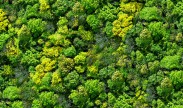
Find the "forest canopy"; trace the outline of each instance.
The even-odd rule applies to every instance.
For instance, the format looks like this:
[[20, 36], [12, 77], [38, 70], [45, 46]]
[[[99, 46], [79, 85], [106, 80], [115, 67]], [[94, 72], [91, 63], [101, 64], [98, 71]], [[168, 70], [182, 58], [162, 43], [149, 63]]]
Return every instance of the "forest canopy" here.
[[183, 92], [183, 34], [183, 0], [1, 0], [0, 3], [0, 108], [182, 108]]

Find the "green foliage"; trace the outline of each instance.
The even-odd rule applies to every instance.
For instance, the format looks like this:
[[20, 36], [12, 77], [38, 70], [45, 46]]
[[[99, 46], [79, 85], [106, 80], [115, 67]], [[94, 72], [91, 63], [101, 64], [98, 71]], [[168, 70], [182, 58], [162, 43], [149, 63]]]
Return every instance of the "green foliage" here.
[[113, 73], [111, 79], [107, 81], [108, 85], [108, 86], [110, 89], [116, 91], [114, 92], [118, 92], [123, 89], [124, 79], [123, 74], [121, 72], [117, 71]]
[[14, 103], [13, 101], [12, 108], [23, 108], [23, 102], [19, 101], [15, 101]]
[[172, 83], [175, 87], [176, 88], [178, 89], [182, 87], [183, 82], [182, 78], [183, 80], [183, 71], [172, 71], [170, 74], [170, 78], [172, 81]]
[[39, 52], [37, 52], [37, 51], [33, 49], [34, 50], [27, 50], [23, 56], [21, 60], [21, 63], [29, 66], [36, 66], [39, 62], [39, 60], [38, 60], [40, 56]]
[[114, 105], [114, 108], [122, 108], [120, 107], [132, 108], [132, 106], [130, 104], [131, 99], [130, 96], [126, 95], [128, 94], [124, 94], [120, 96], [119, 96], [116, 101]]
[[160, 86], [158, 87], [157, 88], [157, 93], [160, 95], [165, 97], [166, 98], [169, 96], [173, 89], [173, 86], [171, 80], [168, 78], [164, 78], [162, 81]]
[[76, 50], [74, 46], [72, 46], [64, 50], [64, 52], [63, 52], [66, 57], [74, 57], [76, 54]]
[[15, 86], [10, 86], [6, 87], [6, 88], [3, 92], [3, 97], [4, 99], [8, 99], [13, 100], [21, 98], [20, 97], [20, 89]]
[[87, 92], [91, 98], [94, 98], [104, 91], [105, 87], [104, 89], [104, 83], [99, 81], [100, 80], [87, 80], [85, 84], [84, 83]]
[[80, 52], [77, 56], [75, 56], [74, 60], [75, 64], [80, 64], [84, 65], [86, 61], [86, 54], [88, 53], [84, 52]]
[[24, 15], [27, 19], [34, 17], [38, 17], [39, 14], [37, 14], [39, 9], [39, 4], [34, 4], [33, 6], [29, 5], [26, 7], [26, 11]]
[[73, 103], [79, 107], [84, 108], [84, 106], [85, 106], [88, 99], [88, 95], [86, 89], [82, 86], [80, 86], [76, 89], [78, 90], [72, 90], [70, 96], [69, 94], [69, 98], [73, 101]]
[[182, 1], [180, 1], [174, 6], [173, 13], [174, 15], [178, 15], [179, 19], [182, 15], [183, 3]]
[[112, 4], [108, 4], [108, 5], [103, 6], [102, 10], [101, 8], [99, 14], [98, 13], [98, 18], [102, 20], [109, 21], [114, 21], [115, 18], [116, 20], [116, 14], [118, 13], [118, 9], [115, 8]]
[[107, 36], [112, 37], [113, 35], [113, 31], [112, 33], [113, 26], [111, 22], [107, 22], [105, 27], [104, 30], [107, 35]]
[[68, 87], [68, 89], [77, 87], [77, 86], [79, 83], [79, 74], [75, 71], [74, 71], [70, 73], [64, 78], [64, 82], [67, 89]]
[[93, 15], [89, 15], [86, 20], [87, 22], [92, 28], [94, 30], [98, 29], [100, 26], [100, 20], [95, 17], [97, 16]]
[[6, 34], [1, 34], [0, 37], [0, 50], [3, 50], [1, 49], [5, 46], [4, 45], [6, 42], [10, 37], [10, 35]]
[[132, 22], [133, 16], [122, 12], [119, 12], [118, 15], [118, 19], [113, 22], [113, 27], [112, 31], [114, 35], [121, 37], [122, 37], [123, 41], [125, 38], [125, 36], [129, 29], [131, 29], [133, 25], [132, 26]]
[[182, 108], [183, 98], [183, 91], [182, 87], [183, 83], [182, 71], [183, 67], [183, 41], [182, 33], [183, 29], [183, 16], [182, 12], [183, 6], [183, 1], [179, 0], [1, 0], [0, 5], [0, 108], [7, 108], [71, 108], [144, 108]]
[[[60, 73], [64, 75], [67, 74], [69, 72], [71, 72], [74, 67], [74, 60], [70, 58], [66, 58], [66, 57], [62, 55], [62, 56], [59, 57], [59, 59], [58, 66], [62, 73]], [[64, 62], [63, 63], [63, 61], [64, 61]]]
[[52, 7], [51, 5], [53, 13], [57, 16], [64, 15], [67, 11], [70, 6], [70, 1], [66, 0], [63, 0], [59, 1], [61, 0], [56, 0], [54, 4], [52, 4]]
[[160, 67], [163, 68], [171, 70], [172, 69], [179, 69], [180, 67], [180, 56], [176, 55], [174, 56], [165, 56], [160, 62]]
[[165, 28], [166, 27], [164, 27], [162, 22], [157, 22], [155, 23], [150, 23], [148, 27], [149, 27], [149, 31], [151, 32], [152, 36], [152, 37], [155, 41], [156, 42], [163, 38], [164, 39], [168, 38], [165, 36], [167, 36], [167, 32]]
[[150, 31], [149, 31], [146, 29], [145, 29], [140, 33], [140, 37], [138, 37], [136, 38], [136, 42], [137, 46], [144, 48], [147, 48], [150, 44], [152, 41], [152, 39]]
[[30, 19], [28, 22], [28, 27], [35, 38], [36, 37], [40, 36], [41, 33], [45, 31], [46, 27], [46, 23], [47, 24], [44, 20], [43, 22], [42, 19]]
[[139, 18], [143, 20], [150, 21], [151, 21], [155, 20], [156, 22], [156, 20], [159, 21], [161, 17], [160, 18], [160, 14], [158, 8], [154, 6], [155, 7], [146, 7], [141, 10], [143, 11], [140, 11], [140, 13]]
[[100, 0], [81, 0], [81, 3], [87, 11], [89, 13], [90, 13], [96, 10], [99, 6]]
[[[28, 26], [22, 25], [22, 28], [21, 26], [20, 31], [19, 29], [17, 33], [18, 37], [20, 46], [25, 47], [30, 40], [31, 42], [31, 34], [28, 28], [26, 27]], [[21, 43], [21, 44], [20, 45], [20, 43]]]
[[83, 40], [84, 41], [93, 41], [93, 37], [94, 38], [92, 33], [93, 32], [84, 30], [84, 27], [83, 26], [79, 26], [78, 30], [79, 32], [79, 34]]
[[56, 94], [53, 93], [55, 92], [42, 92], [39, 96], [39, 100], [42, 106], [43, 107], [47, 108], [52, 107], [58, 103], [58, 95]]

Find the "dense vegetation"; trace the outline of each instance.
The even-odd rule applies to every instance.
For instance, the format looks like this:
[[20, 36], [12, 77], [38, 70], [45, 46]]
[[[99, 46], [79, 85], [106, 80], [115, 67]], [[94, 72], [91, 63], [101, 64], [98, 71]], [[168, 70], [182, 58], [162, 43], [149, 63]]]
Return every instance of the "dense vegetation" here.
[[183, 108], [183, 34], [183, 1], [179, 0], [1, 0], [0, 3], [0, 108], [95, 108]]

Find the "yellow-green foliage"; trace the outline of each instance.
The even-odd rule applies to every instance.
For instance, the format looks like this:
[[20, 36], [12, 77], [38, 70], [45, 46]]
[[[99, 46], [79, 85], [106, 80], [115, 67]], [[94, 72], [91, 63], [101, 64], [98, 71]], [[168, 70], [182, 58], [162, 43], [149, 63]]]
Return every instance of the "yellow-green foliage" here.
[[83, 73], [85, 71], [86, 67], [85, 66], [77, 65], [79, 66], [75, 66], [75, 70], [79, 73]]
[[87, 66], [88, 71], [89, 73], [88, 74], [89, 76], [93, 76], [94, 74], [94, 76], [98, 74], [98, 67], [94, 65], [90, 66]]
[[83, 26], [79, 26], [79, 30], [78, 28], [79, 34], [80, 34], [82, 39], [86, 41], [92, 41], [93, 40], [93, 36], [92, 32], [84, 30], [84, 27]]
[[133, 14], [140, 11], [143, 5], [142, 4], [142, 3], [135, 2], [131, 2], [127, 3], [121, 2], [120, 7], [121, 11], [122, 11], [129, 14]]
[[58, 57], [60, 53], [61, 49], [61, 47], [53, 47], [49, 48], [45, 47], [43, 49], [43, 55], [47, 56], [48, 57]]
[[57, 33], [55, 34], [53, 34], [48, 37], [50, 40], [51, 44], [53, 44], [57, 46], [57, 45], [68, 46], [72, 43], [67, 39], [66, 38], [64, 35], [61, 35]]
[[12, 75], [13, 75], [13, 71], [11, 66], [9, 65], [4, 65], [3, 68], [4, 70], [2, 74], [7, 76]]
[[79, 55], [75, 56], [74, 60], [75, 64], [85, 64], [86, 58], [87, 53], [86, 52], [83, 52], [79, 53]]
[[118, 19], [113, 22], [113, 29], [112, 30], [114, 35], [121, 37], [122, 37], [123, 40], [126, 33], [127, 33], [130, 28], [132, 28], [133, 24], [132, 26], [132, 22], [133, 16], [128, 16], [130, 15], [121, 12], [121, 13], [118, 14]]
[[74, 61], [76, 65], [75, 68], [78, 73], [83, 73], [85, 71], [86, 67], [85, 66], [87, 53], [85, 52], [80, 52], [79, 55], [75, 56]]
[[47, 72], [48, 72], [55, 68], [55, 65], [56, 61], [54, 60], [49, 59], [51, 58], [42, 57], [41, 60], [41, 64], [44, 68], [44, 71]]
[[9, 22], [6, 16], [6, 14], [1, 8], [0, 10], [0, 32], [3, 31], [5, 31], [7, 26], [8, 26]]
[[54, 85], [60, 83], [62, 81], [60, 76], [59, 71], [55, 71], [52, 75], [52, 81], [51, 79], [52, 85]]
[[131, 29], [133, 25], [132, 22], [133, 18], [134, 18], [136, 13], [140, 11], [142, 7], [142, 4], [140, 3], [134, 2], [130, 2], [126, 3], [126, 1], [121, 1], [120, 6], [121, 12], [118, 13], [118, 19], [113, 22], [113, 27], [112, 31], [114, 35], [121, 37], [122, 37], [123, 41], [125, 38], [125, 36], [129, 29]]
[[76, 2], [72, 8], [72, 11], [75, 13], [80, 13], [84, 12], [84, 8], [81, 4], [80, 2]]
[[62, 34], [68, 34], [69, 31], [67, 25], [65, 25], [60, 27], [59, 26], [57, 33]]
[[45, 11], [49, 9], [50, 7], [47, 1], [48, 0], [39, 0], [40, 6], [40, 11]]
[[125, 81], [124, 80], [123, 75], [121, 72], [117, 71], [113, 73], [112, 78], [111, 76], [112, 81], [121, 82]]
[[119, 59], [116, 64], [117, 66], [122, 67], [131, 67], [132, 65], [132, 63], [128, 60], [127, 55], [122, 55], [124, 56], [119, 57]]
[[0, 0], [0, 101], [0, 108], [21, 108], [25, 107], [40, 108], [135, 108], [175, 108], [183, 106], [183, 20], [183, 0]]
[[18, 46], [19, 42], [19, 40], [17, 38], [14, 38], [10, 39], [6, 45], [6, 54], [9, 58], [14, 57], [15, 57], [15, 58], [21, 54], [21, 50], [20, 52], [19, 45]]
[[50, 58], [42, 57], [41, 60], [41, 64], [37, 65], [35, 68], [36, 72], [35, 73], [31, 73], [30, 76], [32, 78], [33, 82], [37, 83], [35, 84], [40, 84], [41, 82], [41, 80], [47, 72], [50, 72], [55, 68], [56, 60], [51, 60]]

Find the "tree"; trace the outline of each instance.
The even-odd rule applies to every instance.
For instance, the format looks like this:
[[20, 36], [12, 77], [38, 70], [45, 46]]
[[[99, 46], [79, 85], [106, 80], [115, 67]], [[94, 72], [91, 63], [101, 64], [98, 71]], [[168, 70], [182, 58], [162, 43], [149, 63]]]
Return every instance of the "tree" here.
[[84, 28], [84, 26], [79, 26], [78, 30], [79, 34], [83, 41], [90, 42], [94, 40], [94, 37], [92, 32], [90, 31], [86, 31]]
[[122, 37], [123, 40], [125, 40], [125, 36], [129, 29], [131, 29], [133, 25], [132, 26], [132, 22], [133, 16], [131, 16], [127, 14], [121, 12], [119, 13], [118, 14], [118, 19], [113, 22], [113, 29], [112, 30], [114, 35], [117, 36]]
[[155, 73], [159, 70], [160, 64], [160, 62], [156, 60], [153, 62], [148, 62], [148, 68], [151, 73]]
[[157, 7], [153, 6], [154, 7], [146, 7], [141, 10], [139, 14], [139, 18], [142, 20], [151, 21], [155, 20], [153, 21], [159, 21], [161, 17], [160, 18], [160, 14], [159, 11]]
[[7, 86], [5, 90], [3, 92], [3, 98], [6, 99], [15, 100], [16, 99], [20, 99], [20, 89], [15, 86]]
[[48, 43], [50, 43], [48, 45], [52, 44], [56, 46], [62, 45], [61, 46], [67, 47], [71, 44], [70, 40], [66, 39], [66, 37], [65, 36], [58, 33], [54, 33], [56, 34], [53, 34], [47, 37], [50, 39]]
[[152, 41], [151, 33], [148, 29], [144, 29], [140, 34], [140, 37], [138, 37], [135, 39], [136, 41], [137, 46], [142, 48], [146, 48], [144, 49], [148, 48], [148, 45], [149, 47]]
[[1, 35], [0, 33], [0, 50], [2, 50], [5, 44], [10, 37], [12, 35], [2, 33]]
[[46, 27], [47, 23], [44, 21], [41, 20], [43, 19], [30, 19], [28, 22], [28, 27], [30, 30], [33, 36], [36, 37], [40, 36], [46, 29]]
[[166, 99], [169, 97], [167, 96], [170, 96], [173, 89], [173, 86], [171, 80], [169, 78], [165, 77], [162, 81], [160, 86], [157, 87], [157, 92], [158, 94]]
[[182, 14], [183, 10], [182, 12], [183, 6], [183, 2], [181, 1], [179, 1], [174, 7], [173, 11], [172, 12], [173, 16], [174, 15], [178, 17], [174, 17], [178, 19], [182, 17]]
[[126, 94], [121, 95], [119, 96], [114, 104], [114, 107], [112, 108], [119, 108], [123, 107], [128, 108], [132, 108], [132, 105], [130, 105], [130, 101], [132, 100], [131, 97]]
[[108, 82], [107, 80], [108, 86], [110, 89], [110, 90], [115, 92], [118, 93], [121, 91], [122, 91], [122, 90], [124, 86], [124, 78], [123, 74], [119, 71], [117, 71], [113, 73], [111, 79], [109, 79]]
[[87, 20], [86, 18], [87, 23], [91, 26], [93, 30], [97, 30], [101, 25], [101, 23], [99, 19], [94, 15], [91, 15], [87, 16]]
[[39, 86], [38, 89], [41, 90], [49, 90], [50, 88], [52, 77], [52, 73], [50, 72], [47, 73], [46, 72], [42, 78], [41, 77], [40, 84], [37, 86]]
[[93, 99], [97, 97], [100, 93], [104, 92], [105, 87], [104, 89], [104, 83], [99, 81], [100, 80], [87, 80], [84, 85], [85, 85], [85, 88], [87, 92], [91, 99]]
[[176, 56], [164, 56], [164, 57], [160, 62], [160, 67], [163, 68], [171, 70], [172, 69], [179, 69], [180, 67], [180, 56], [178, 55], [174, 55]]
[[69, 94], [69, 98], [73, 101], [73, 103], [79, 107], [84, 108], [86, 105], [87, 100], [88, 102], [88, 97], [87, 90], [84, 88], [86, 87], [80, 86], [76, 89], [78, 90], [72, 90], [70, 96]]
[[119, 10], [120, 9], [118, 9], [114, 6], [111, 4], [107, 4], [109, 5], [104, 5], [98, 14], [98, 18], [102, 20], [109, 21], [113, 21], [118, 17], [116, 16]]
[[67, 89], [72, 89], [70, 88], [75, 89], [73, 88], [77, 87], [77, 85], [78, 85], [80, 81], [79, 80], [79, 74], [75, 71], [74, 71], [70, 73], [64, 78], [64, 85], [65, 85]]
[[120, 4], [120, 8], [124, 13], [131, 14], [135, 14], [135, 13], [140, 11], [143, 5], [141, 4], [143, 3], [133, 2], [126, 2], [128, 3], [121, 2]]
[[48, 0], [39, 0], [40, 6], [40, 11], [45, 11], [49, 9], [50, 7], [47, 1]]
[[86, 59], [87, 53], [85, 52], [81, 52], [76, 56], [75, 56], [74, 60], [75, 64], [80, 65], [78, 64], [84, 65], [86, 63]]
[[34, 100], [33, 101], [31, 107], [34, 108], [42, 108], [41, 102], [37, 99], [36, 99]]
[[57, 33], [64, 35], [68, 37], [69, 37], [69, 30], [67, 24], [68, 26], [68, 22], [67, 18], [63, 17], [60, 17], [58, 23], [57, 21], [58, 30], [57, 28]]
[[[61, 76], [65, 76], [66, 75], [73, 70], [74, 66], [74, 60], [70, 58], [64, 57], [66, 56], [61, 55], [58, 59], [58, 65], [59, 69], [61, 72]], [[63, 63], [63, 61], [64, 61], [64, 62]]]
[[67, 11], [69, 9], [70, 5], [71, 5], [73, 4], [69, 1], [67, 0], [63, 0], [59, 1], [61, 0], [57, 0], [52, 4], [51, 8], [52, 6], [52, 12], [55, 13], [53, 14], [57, 16], [64, 15]]
[[42, 92], [39, 96], [39, 100], [41, 103], [42, 107], [48, 108], [53, 107], [58, 103], [58, 95], [56, 94], [53, 93], [55, 92]]
[[104, 30], [105, 34], [106, 33], [108, 37], [113, 37], [113, 31], [112, 33], [113, 25], [111, 22], [106, 22], [106, 23]]
[[[31, 34], [29, 30], [26, 25], [21, 25], [23, 26], [19, 29], [17, 33], [19, 41], [19, 46], [22, 48], [26, 48], [24, 47], [28, 46], [28, 44], [31, 40], [32, 36], [31, 38]], [[20, 45], [20, 43], [21, 43], [21, 44]]]
[[27, 5], [26, 10], [23, 17], [27, 18], [25, 19], [35, 18], [36, 16], [36, 19], [39, 15], [38, 13], [37, 15], [39, 8], [39, 4], [38, 3], [36, 4], [32, 5], [34, 6], [30, 5]]
[[100, 79], [109, 79], [115, 71], [115, 68], [112, 66], [109, 66], [105, 67], [99, 70], [99, 71], [98, 75]]
[[0, 32], [5, 31], [6, 31], [7, 25], [8, 27], [9, 22], [6, 16], [6, 14], [1, 8], [0, 11], [0, 25], [1, 29], [0, 27]]
[[32, 50], [27, 50], [23, 55], [21, 61], [22, 64], [29, 66], [34, 66], [38, 65], [40, 56], [39, 52], [34, 49], [30, 49]]
[[23, 102], [19, 101], [14, 101], [12, 105], [12, 108], [23, 108]]
[[151, 35], [154, 41], [154, 43], [159, 42], [163, 37], [163, 40], [167, 40], [168, 37], [169, 39], [169, 34], [168, 33], [163, 25], [163, 22], [153, 22], [148, 25], [148, 29], [151, 33]]
[[59, 72], [57, 71], [55, 71], [52, 75], [52, 81], [51, 79], [52, 85], [55, 85], [61, 82], [62, 80]]
[[183, 71], [172, 71], [170, 74], [170, 78], [172, 82], [173, 86], [174, 84], [175, 89], [178, 89], [182, 87], [183, 81]]
[[76, 54], [76, 50], [74, 46], [73, 46], [66, 48], [63, 52], [63, 54], [67, 57], [74, 57]]
[[58, 57], [61, 52], [60, 49], [62, 48], [58, 46], [59, 47], [50, 47], [52, 48], [48, 47], [44, 47], [43, 50], [42, 55], [45, 55], [47, 57]]
[[99, 6], [100, 0], [81, 0], [81, 3], [87, 11], [89, 13], [91, 13], [96, 10]]
[[[45, 76], [46, 73], [50, 78], [51, 80], [51, 75], [50, 77], [49, 72], [51, 72], [56, 66], [55, 67], [56, 61], [57, 60], [51, 60], [50, 58], [46, 58], [44, 55], [41, 59], [41, 64], [38, 64], [35, 68], [35, 72], [31, 73], [30, 72], [30, 76], [32, 80], [34, 83], [39, 85], [40, 83], [41, 85], [41, 81], [44, 76]], [[46, 77], [46, 81], [44, 82], [48, 83], [50, 82], [47, 82], [47, 77]]]

